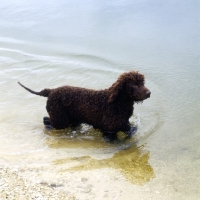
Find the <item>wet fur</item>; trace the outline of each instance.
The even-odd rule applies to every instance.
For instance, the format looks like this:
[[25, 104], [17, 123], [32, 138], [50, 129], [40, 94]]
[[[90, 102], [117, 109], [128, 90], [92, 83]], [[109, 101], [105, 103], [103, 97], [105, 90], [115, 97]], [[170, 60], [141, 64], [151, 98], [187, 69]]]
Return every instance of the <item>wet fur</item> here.
[[73, 127], [77, 126], [82, 123], [89, 124], [103, 132], [103, 136], [111, 140], [115, 140], [117, 136], [117, 132], [122, 131], [126, 133], [127, 135], [131, 135], [133, 130], [136, 130], [129, 124], [129, 119], [133, 113], [133, 106], [135, 102], [141, 102], [146, 99], [150, 97], [150, 92], [144, 85], [144, 75], [134, 71], [126, 73], [121, 74], [118, 79], [110, 88], [102, 90], [95, 90], [82, 88], [78, 87], [68, 86], [64, 86], [53, 89], [45, 89], [40, 92], [36, 92], [24, 86], [20, 82], [19, 84], [27, 90], [32, 93], [38, 95], [48, 97], [46, 108], [50, 118], [44, 118], [44, 123], [56, 129], [63, 129], [69, 127]]

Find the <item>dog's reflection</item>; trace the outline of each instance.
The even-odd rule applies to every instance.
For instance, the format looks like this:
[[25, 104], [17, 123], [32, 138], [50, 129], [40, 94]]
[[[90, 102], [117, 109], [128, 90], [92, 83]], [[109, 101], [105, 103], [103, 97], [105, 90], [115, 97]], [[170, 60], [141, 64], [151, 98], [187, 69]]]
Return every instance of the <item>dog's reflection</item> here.
[[[127, 139], [123, 137], [123, 134], [119, 134], [119, 139], [121, 135], [121, 139], [117, 143], [113, 144], [105, 142], [102, 138], [99, 132], [91, 128], [84, 133], [66, 130], [66, 132], [56, 131], [48, 132], [49, 137], [47, 138], [46, 143], [49, 147], [57, 149], [62, 148], [77, 148], [79, 152], [82, 149], [91, 149], [91, 156], [94, 149], [102, 150], [102, 155], [107, 147], [109, 152], [113, 152], [112, 156], [109, 158], [99, 160], [94, 158], [90, 156], [79, 156], [71, 158], [66, 158], [54, 160], [53, 164], [57, 165], [58, 168], [62, 168], [61, 172], [62, 171], [69, 171], [90, 170], [104, 168], [111, 168], [119, 170], [126, 178], [134, 184], [143, 184], [151, 179], [155, 176], [154, 171], [149, 162], [149, 152], [145, 149], [143, 145], [138, 147], [137, 142], [135, 138]], [[74, 166], [69, 168], [69, 164]]]

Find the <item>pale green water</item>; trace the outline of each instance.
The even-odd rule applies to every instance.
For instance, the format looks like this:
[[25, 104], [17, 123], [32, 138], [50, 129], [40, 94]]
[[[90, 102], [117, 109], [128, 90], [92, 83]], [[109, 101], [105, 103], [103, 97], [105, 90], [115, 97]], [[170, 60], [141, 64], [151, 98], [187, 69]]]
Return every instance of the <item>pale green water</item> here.
[[[68, 171], [68, 163], [79, 157], [81, 161], [73, 170], [94, 169], [104, 167], [118, 169], [130, 181], [134, 184], [149, 184], [150, 190], [155, 188], [166, 196], [183, 199], [200, 199], [200, 122], [200, 78], [199, 1], [169, 1], [165, 2], [157, 1], [88, 1], [55, 1], [37, 1], [31, 2], [21, 1], [4, 1], [0, 6], [0, 86], [1, 90], [0, 107], [0, 162], [4, 165], [19, 167], [35, 165], [58, 169], [65, 167]], [[109, 87], [116, 80], [120, 73], [132, 70], [138, 70], [146, 75], [146, 86], [152, 91], [152, 96], [141, 105], [135, 105], [135, 112], [130, 122], [138, 123], [139, 128], [138, 132], [132, 140], [113, 145], [104, 142], [99, 132], [89, 127], [84, 125], [76, 132], [69, 130], [58, 132], [43, 131], [42, 117], [47, 114], [45, 108], [46, 99], [30, 94], [17, 85], [17, 81], [21, 81], [25, 85], [37, 91], [47, 87], [51, 88], [66, 84], [97, 89]]]

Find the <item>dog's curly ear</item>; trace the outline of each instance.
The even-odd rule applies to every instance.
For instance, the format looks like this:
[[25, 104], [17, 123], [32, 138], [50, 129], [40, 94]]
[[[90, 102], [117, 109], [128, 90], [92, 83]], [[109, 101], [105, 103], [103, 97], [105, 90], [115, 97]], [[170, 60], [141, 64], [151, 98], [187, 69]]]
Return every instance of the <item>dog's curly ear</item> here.
[[109, 90], [110, 90], [110, 95], [109, 96], [108, 103], [112, 103], [118, 96], [123, 89], [124, 84], [123, 83], [119, 78], [117, 81], [118, 82], [116, 82], [111, 86]]

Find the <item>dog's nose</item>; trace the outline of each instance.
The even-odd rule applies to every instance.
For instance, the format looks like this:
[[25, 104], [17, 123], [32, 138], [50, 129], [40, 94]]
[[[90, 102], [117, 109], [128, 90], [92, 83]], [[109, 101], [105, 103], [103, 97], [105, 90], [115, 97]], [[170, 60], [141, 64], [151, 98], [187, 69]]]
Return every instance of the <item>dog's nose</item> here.
[[149, 98], [151, 94], [150, 90], [149, 92], [148, 90], [146, 93], [146, 98]]

